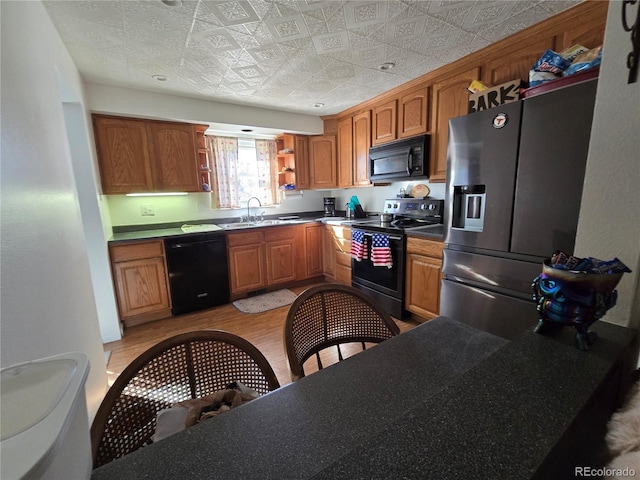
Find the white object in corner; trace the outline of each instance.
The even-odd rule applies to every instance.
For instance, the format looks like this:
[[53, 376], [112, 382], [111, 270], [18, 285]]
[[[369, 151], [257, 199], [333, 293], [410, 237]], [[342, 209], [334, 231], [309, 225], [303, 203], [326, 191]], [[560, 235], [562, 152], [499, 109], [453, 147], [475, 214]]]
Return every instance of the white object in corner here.
[[2, 463], [0, 467], [0, 477], [4, 479], [85, 479], [90, 477], [92, 466], [91, 447], [84, 386], [89, 370], [88, 357], [83, 353], [71, 352], [8, 367], [1, 371], [0, 393], [2, 406], [0, 427]]

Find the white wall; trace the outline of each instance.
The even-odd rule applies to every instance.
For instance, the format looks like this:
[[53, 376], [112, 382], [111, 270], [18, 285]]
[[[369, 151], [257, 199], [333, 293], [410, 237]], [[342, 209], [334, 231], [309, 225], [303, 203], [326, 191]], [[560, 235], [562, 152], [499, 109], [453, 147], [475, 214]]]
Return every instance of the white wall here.
[[[105, 195], [111, 215], [111, 221], [114, 226], [158, 224], [187, 221], [192, 221], [239, 217], [246, 214], [246, 209], [225, 209], [219, 210], [211, 208], [211, 193], [195, 193], [184, 196], [148, 197], [128, 197], [124, 195]], [[411, 186], [419, 182], [395, 182], [388, 186], [316, 191], [306, 190], [300, 195], [287, 196], [279, 206], [263, 208], [266, 215], [282, 215], [300, 212], [323, 211], [323, 197], [336, 197], [336, 208], [344, 211], [346, 203], [353, 195], [357, 196], [364, 210], [368, 212], [379, 212], [382, 208], [384, 198], [394, 198], [402, 186], [410, 192]], [[420, 181], [430, 186], [430, 197], [444, 200], [445, 184], [430, 184], [425, 181]], [[140, 208], [149, 205], [154, 207], [155, 216], [142, 216]]]
[[[630, 274], [625, 274], [618, 287], [618, 304], [609, 311], [603, 319], [616, 324], [640, 327], [640, 196], [638, 190], [640, 183], [640, 80], [633, 84], [627, 84], [628, 72], [626, 65], [627, 54], [631, 51], [630, 33], [623, 31], [621, 20], [622, 2], [615, 0], [610, 3], [595, 108], [576, 244], [576, 255], [609, 259], [617, 256], [634, 271]], [[627, 9], [635, 15], [638, 6]]]
[[136, 90], [91, 83], [87, 83], [87, 96], [89, 109], [93, 112], [147, 118], [209, 124], [214, 123], [269, 128], [275, 134], [285, 132], [307, 134], [323, 134], [323, 123], [320, 117], [232, 104]]
[[2, 1], [0, 5], [1, 29], [1, 95], [2, 99], [1, 120], [1, 259], [1, 367], [12, 364], [70, 351], [84, 352], [89, 356], [91, 369], [85, 386], [89, 416], [93, 416], [107, 386], [104, 357], [92, 284], [85, 238], [65, 127], [58, 75], [62, 77], [78, 99], [83, 99], [82, 84], [77, 71], [40, 2]]

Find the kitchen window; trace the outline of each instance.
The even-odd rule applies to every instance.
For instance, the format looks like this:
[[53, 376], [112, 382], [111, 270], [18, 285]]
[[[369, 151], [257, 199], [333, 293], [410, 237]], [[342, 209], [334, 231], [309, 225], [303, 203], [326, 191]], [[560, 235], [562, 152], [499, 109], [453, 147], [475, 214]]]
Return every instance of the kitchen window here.
[[263, 206], [279, 204], [279, 197], [277, 189], [276, 168], [277, 168], [276, 145], [275, 140], [249, 139], [232, 137], [206, 136], [206, 142], [208, 153], [212, 166], [212, 208], [244, 208], [250, 197], [258, 197]]

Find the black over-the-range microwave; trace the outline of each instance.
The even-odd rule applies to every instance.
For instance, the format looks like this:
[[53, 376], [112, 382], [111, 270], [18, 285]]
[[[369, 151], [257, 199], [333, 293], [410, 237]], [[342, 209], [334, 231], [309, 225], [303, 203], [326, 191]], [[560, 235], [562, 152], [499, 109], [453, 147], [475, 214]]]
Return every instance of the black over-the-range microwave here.
[[394, 179], [428, 177], [429, 135], [421, 135], [372, 147], [369, 150], [369, 177], [371, 181]]

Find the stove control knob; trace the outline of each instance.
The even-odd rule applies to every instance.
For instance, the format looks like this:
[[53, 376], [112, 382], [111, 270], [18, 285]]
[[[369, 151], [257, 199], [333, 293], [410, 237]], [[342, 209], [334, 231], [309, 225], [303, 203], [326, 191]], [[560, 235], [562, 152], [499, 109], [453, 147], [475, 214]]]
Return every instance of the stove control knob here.
[[432, 211], [436, 209], [436, 205], [434, 204], [429, 204], [428, 207], [428, 209]]

